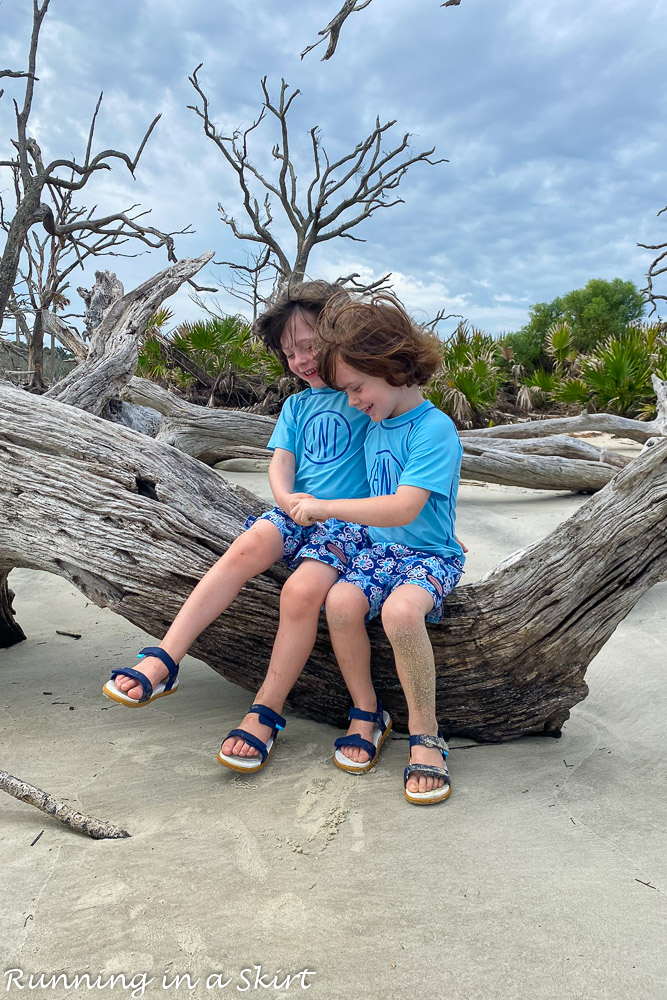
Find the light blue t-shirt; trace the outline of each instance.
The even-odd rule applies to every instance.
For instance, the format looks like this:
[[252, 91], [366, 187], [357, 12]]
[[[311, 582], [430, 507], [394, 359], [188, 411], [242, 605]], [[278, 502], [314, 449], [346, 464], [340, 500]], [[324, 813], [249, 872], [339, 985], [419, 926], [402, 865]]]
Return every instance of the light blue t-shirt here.
[[448, 557], [455, 556], [463, 562], [463, 552], [455, 537], [454, 529], [457, 491], [459, 486], [462, 447], [453, 421], [427, 400], [404, 414], [370, 425], [365, 444], [366, 465], [371, 496], [393, 495], [401, 484], [430, 490], [430, 497], [422, 510], [410, 524], [397, 527], [369, 527], [372, 542], [397, 542], [414, 549]]
[[320, 499], [363, 498], [370, 496], [364, 454], [364, 441], [370, 418], [365, 414], [349, 406], [345, 393], [327, 387], [310, 388], [289, 397], [285, 402], [267, 447], [272, 450], [281, 448], [294, 453], [296, 469], [294, 491], [309, 493]]

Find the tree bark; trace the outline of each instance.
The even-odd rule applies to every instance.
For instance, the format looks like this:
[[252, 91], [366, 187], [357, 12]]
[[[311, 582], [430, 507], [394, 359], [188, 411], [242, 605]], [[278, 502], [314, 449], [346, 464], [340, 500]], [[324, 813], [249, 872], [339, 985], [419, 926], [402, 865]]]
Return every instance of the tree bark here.
[[[0, 387], [0, 558], [4, 564], [50, 571], [71, 581], [99, 606], [107, 606], [157, 638], [163, 634], [193, 586], [239, 532], [248, 513], [259, 513], [263, 503], [190, 457], [157, 442], [51, 400], [4, 386]], [[479, 583], [459, 587], [447, 600], [444, 623], [429, 629], [436, 657], [439, 716], [444, 732], [485, 740], [505, 740], [525, 734], [558, 734], [572, 706], [586, 696], [585, 668], [643, 593], [667, 575], [667, 441], [661, 441], [634, 460], [580, 510], [545, 539], [506, 560]], [[286, 572], [278, 566], [246, 585], [235, 603], [195, 641], [191, 651], [229, 679], [254, 692], [263, 678], [278, 621], [279, 591]], [[290, 706], [310, 717], [343, 724], [349, 700], [322, 629], [309, 663], [290, 698]], [[401, 730], [406, 726], [406, 713], [389, 646], [379, 624], [370, 627], [378, 693]]]

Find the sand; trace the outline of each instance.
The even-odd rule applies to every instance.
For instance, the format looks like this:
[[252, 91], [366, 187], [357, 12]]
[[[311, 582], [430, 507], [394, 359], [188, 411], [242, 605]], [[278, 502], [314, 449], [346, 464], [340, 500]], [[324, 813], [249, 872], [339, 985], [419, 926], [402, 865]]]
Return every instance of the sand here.
[[[1, 993], [26, 997], [122, 996], [177, 997], [307, 995], [331, 1000], [395, 998], [402, 1000], [552, 1000], [556, 998], [660, 1000], [667, 996], [667, 843], [665, 650], [667, 645], [667, 585], [656, 586], [640, 601], [588, 669], [589, 697], [574, 709], [560, 740], [531, 738], [493, 747], [454, 739], [451, 758], [453, 793], [448, 803], [429, 809], [412, 808], [403, 798], [401, 779], [408, 752], [405, 738], [391, 736], [374, 771], [364, 777], [345, 774], [331, 764], [334, 729], [292, 716], [267, 769], [252, 778], [234, 776], [214, 760], [222, 737], [244, 715], [249, 696], [191, 657], [184, 662], [180, 692], [143, 710], [128, 711], [101, 698], [109, 667], [130, 664], [147, 637], [132, 625], [91, 604], [74, 588], [56, 577], [18, 569], [11, 574], [17, 616], [30, 638], [0, 655], [0, 688], [3, 729], [1, 767], [132, 833], [130, 840], [95, 842], [73, 833], [27, 805], [0, 793]], [[466, 581], [475, 580], [506, 555], [547, 533], [587, 498], [463, 483], [457, 531], [469, 547]], [[69, 981], [30, 990], [29, 975], [65, 973]], [[267, 495], [265, 475], [228, 476]], [[79, 640], [55, 634], [56, 629], [81, 633]]]

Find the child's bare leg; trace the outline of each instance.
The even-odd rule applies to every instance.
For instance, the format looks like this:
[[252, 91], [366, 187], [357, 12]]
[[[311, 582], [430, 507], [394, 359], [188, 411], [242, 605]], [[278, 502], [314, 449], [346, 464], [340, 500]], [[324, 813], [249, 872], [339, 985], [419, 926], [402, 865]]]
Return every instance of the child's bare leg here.
[[[332, 567], [312, 559], [305, 559], [283, 586], [280, 602], [280, 620], [266, 677], [255, 698], [255, 703], [269, 707], [280, 714], [285, 700], [305, 666], [316, 639], [321, 608], [328, 592], [338, 577], [338, 571]], [[248, 757], [258, 756], [258, 751], [238, 737], [229, 737], [222, 745], [222, 754]], [[261, 724], [256, 713], [245, 715], [239, 727], [250, 732], [265, 743], [271, 734], [271, 728]]]
[[[178, 664], [196, 637], [229, 606], [247, 581], [267, 569], [283, 557], [284, 547], [279, 529], [268, 520], [257, 520], [250, 529], [236, 538], [225, 553], [205, 575], [186, 600], [160, 645]], [[158, 658], [148, 656], [142, 659], [140, 669], [154, 686], [168, 676], [167, 668]], [[119, 674], [115, 680], [116, 687], [136, 699], [142, 698], [143, 689], [135, 679]]]
[[[371, 680], [371, 649], [364, 621], [365, 616], [369, 610], [369, 604], [363, 592], [353, 584], [346, 582], [339, 582], [330, 590], [326, 603], [327, 620], [332, 644], [341, 673], [344, 679], [354, 706], [365, 711], [375, 712], [377, 708], [377, 697]], [[372, 742], [374, 727], [373, 722], [351, 719], [347, 735], [358, 734]], [[341, 747], [341, 753], [355, 762], [364, 763], [370, 759], [368, 753], [360, 747]]]
[[[426, 590], [414, 584], [404, 584], [392, 592], [385, 602], [382, 611], [382, 621], [384, 629], [393, 649], [398, 676], [407, 702], [410, 734], [425, 734], [436, 735], [438, 729], [435, 706], [435, 667], [432, 647], [426, 630], [425, 615], [433, 608], [433, 600]], [[442, 767], [443, 759], [439, 750], [418, 745], [412, 748], [411, 762]], [[444, 779], [415, 775], [408, 779], [407, 787], [409, 791], [418, 792], [430, 791], [443, 785]]]

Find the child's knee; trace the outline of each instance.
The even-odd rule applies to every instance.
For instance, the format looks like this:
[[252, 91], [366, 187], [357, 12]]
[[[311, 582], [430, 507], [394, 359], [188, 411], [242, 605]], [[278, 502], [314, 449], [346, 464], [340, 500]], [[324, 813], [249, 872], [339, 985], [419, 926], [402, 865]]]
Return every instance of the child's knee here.
[[385, 633], [392, 644], [404, 642], [410, 644], [425, 634], [426, 630], [424, 613], [420, 608], [396, 602], [387, 602], [382, 609], [382, 623]]
[[300, 577], [298, 573], [294, 573], [283, 585], [280, 599], [281, 613], [286, 612], [296, 614], [314, 611], [319, 613], [326, 594], [326, 589], [313, 586], [311, 581]]
[[368, 610], [368, 604], [363, 593], [355, 586], [345, 583], [341, 583], [332, 587], [327, 597], [325, 606], [328, 625], [332, 629], [342, 629], [360, 621], [363, 621]]

